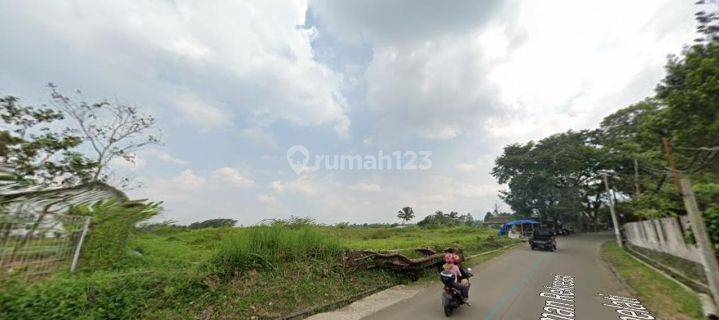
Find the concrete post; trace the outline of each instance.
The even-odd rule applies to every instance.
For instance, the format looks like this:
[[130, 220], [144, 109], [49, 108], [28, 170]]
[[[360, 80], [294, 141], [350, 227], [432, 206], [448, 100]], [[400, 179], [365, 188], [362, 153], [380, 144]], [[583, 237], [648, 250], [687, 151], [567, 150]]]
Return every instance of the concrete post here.
[[719, 306], [719, 267], [713, 247], [707, 232], [704, 220], [700, 211], [690, 182], [688, 178], [681, 178], [681, 191], [683, 198], [684, 204], [689, 216], [696, 241], [701, 253], [704, 268], [708, 282], [715, 304]]
[[91, 220], [91, 217], [87, 216], [83, 229], [74, 254], [72, 263], [71, 268], [71, 272], [74, 272], [76, 270], [82, 246], [85, 238], [88, 231]]
[[617, 243], [620, 248], [623, 248], [623, 244], [621, 238], [619, 227], [619, 223], [616, 214], [614, 204], [614, 198], [611, 192], [609, 187], [607, 174], [603, 174], [603, 178], [605, 186], [609, 200], [609, 206], [613, 223], [616, 240]]

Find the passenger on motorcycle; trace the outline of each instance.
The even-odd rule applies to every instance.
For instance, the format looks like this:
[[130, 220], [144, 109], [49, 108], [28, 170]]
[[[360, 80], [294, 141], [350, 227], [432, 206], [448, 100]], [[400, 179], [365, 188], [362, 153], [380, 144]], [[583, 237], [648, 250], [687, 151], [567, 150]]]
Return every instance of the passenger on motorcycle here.
[[443, 266], [443, 271], [440, 273], [442, 282], [447, 286], [457, 289], [462, 295], [464, 301], [463, 302], [469, 305], [468, 300], [469, 288], [469, 284], [466, 276], [464, 275], [467, 273], [460, 269], [458, 263], [462, 263], [459, 256], [454, 254], [448, 254], [444, 256], [445, 263]]

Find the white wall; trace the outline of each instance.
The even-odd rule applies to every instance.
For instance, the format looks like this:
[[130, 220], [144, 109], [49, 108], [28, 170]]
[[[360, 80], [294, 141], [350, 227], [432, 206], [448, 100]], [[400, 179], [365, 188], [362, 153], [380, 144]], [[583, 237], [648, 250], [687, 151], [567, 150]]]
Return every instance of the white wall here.
[[623, 226], [628, 242], [636, 246], [662, 252], [686, 259], [694, 262], [701, 263], [701, 257], [699, 249], [694, 245], [685, 243], [684, 236], [690, 225], [688, 217], [682, 216], [628, 223]]

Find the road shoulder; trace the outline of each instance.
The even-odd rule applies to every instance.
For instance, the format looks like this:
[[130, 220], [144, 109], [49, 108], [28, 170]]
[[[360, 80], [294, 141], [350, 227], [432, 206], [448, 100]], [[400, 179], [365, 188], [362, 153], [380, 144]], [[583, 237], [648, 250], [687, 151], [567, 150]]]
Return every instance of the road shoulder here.
[[659, 319], [704, 319], [700, 300], [694, 292], [690, 292], [644, 265], [635, 260], [625, 251], [618, 247], [616, 243], [609, 241], [601, 246], [601, 257], [621, 282]]

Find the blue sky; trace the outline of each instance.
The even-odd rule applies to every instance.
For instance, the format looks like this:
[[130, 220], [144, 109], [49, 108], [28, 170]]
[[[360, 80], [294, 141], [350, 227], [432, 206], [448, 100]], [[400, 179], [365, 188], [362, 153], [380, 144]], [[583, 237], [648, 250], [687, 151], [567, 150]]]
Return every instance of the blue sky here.
[[[650, 0], [640, 1], [312, 1], [0, 1], [0, 41], [4, 44], [0, 54], [0, 94], [20, 96], [28, 104], [48, 103], [46, 83], [52, 81], [68, 92], [80, 89], [85, 99], [109, 99], [135, 105], [158, 119], [164, 144], [141, 152], [135, 164], [115, 162], [116, 173], [132, 176], [141, 187], [130, 190], [131, 195], [164, 202], [166, 210], [160, 218], [186, 223], [216, 217], [233, 218], [248, 226], [270, 217], [311, 216], [323, 222], [394, 222], [396, 211], [412, 205], [420, 218], [437, 210], [468, 212], [479, 218], [497, 203], [499, 186], [489, 174], [494, 159], [507, 143], [531, 141], [559, 131], [594, 127], [610, 112], [648, 96], [662, 76], [667, 54], [677, 53], [693, 39], [693, 6], [691, 1]], [[303, 145], [315, 154], [375, 155], [379, 152], [431, 150], [431, 170], [311, 170], [296, 174], [287, 163], [286, 152], [293, 145]]]

